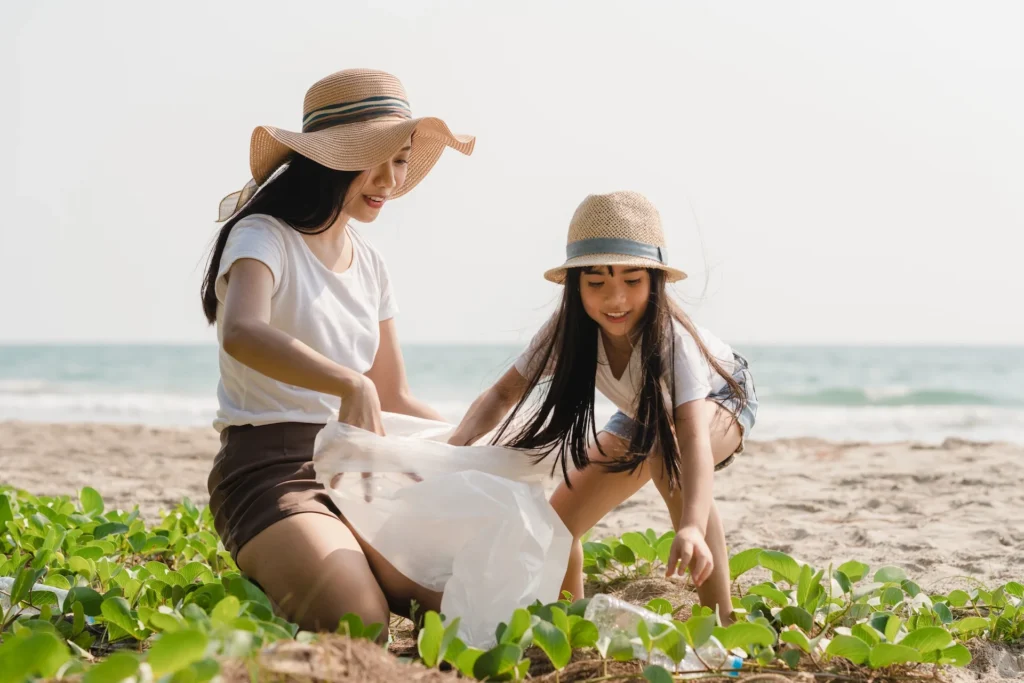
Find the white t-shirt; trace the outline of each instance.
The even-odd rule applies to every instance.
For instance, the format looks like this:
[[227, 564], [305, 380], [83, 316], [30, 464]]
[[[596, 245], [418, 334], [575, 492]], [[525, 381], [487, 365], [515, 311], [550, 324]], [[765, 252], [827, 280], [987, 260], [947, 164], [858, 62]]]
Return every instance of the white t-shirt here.
[[395, 317], [398, 308], [391, 291], [389, 276], [382, 257], [354, 228], [348, 227], [353, 245], [353, 262], [344, 273], [333, 272], [317, 259], [298, 232], [275, 218], [257, 213], [242, 219], [231, 230], [222, 257], [215, 290], [219, 302], [218, 317], [219, 360], [221, 377], [218, 389], [219, 409], [213, 426], [219, 431], [230, 425], [258, 425], [285, 422], [326, 423], [336, 418], [340, 405], [340, 398], [274, 380], [239, 362], [224, 351], [221, 318], [227, 290], [227, 273], [237, 260], [247, 258], [263, 262], [272, 273], [274, 281], [269, 325], [302, 342], [328, 358], [358, 373], [364, 373], [372, 367], [380, 341], [379, 322]]
[[[674, 348], [673, 368], [675, 384], [674, 408], [693, 400], [704, 399], [724, 388], [728, 384], [711, 366], [704, 357], [694, 339], [678, 321], [673, 320]], [[630, 417], [635, 417], [637, 398], [642, 380], [641, 349], [639, 344], [634, 347], [628, 365], [617, 380], [613, 374], [608, 361], [604, 344], [599, 330], [597, 336], [597, 364], [595, 382], [596, 388], [620, 410]], [[707, 330], [695, 325], [698, 334], [710, 353], [718, 362], [724, 371], [731, 374], [735, 369], [735, 360], [732, 348]], [[514, 363], [516, 368], [523, 377], [528, 374], [534, 354], [540, 347], [546, 334], [546, 324]], [[553, 371], [553, 360], [549, 365], [548, 372]]]

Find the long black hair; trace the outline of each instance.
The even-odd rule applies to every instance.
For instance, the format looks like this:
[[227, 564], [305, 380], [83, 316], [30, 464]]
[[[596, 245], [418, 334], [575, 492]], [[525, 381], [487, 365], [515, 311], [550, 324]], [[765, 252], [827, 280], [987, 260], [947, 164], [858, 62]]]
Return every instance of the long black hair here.
[[313, 235], [324, 232], [336, 221], [342, 210], [345, 197], [351, 184], [360, 172], [333, 170], [299, 154], [293, 154], [283, 166], [248, 202], [241, 210], [221, 227], [212, 250], [201, 289], [202, 308], [208, 323], [216, 323], [218, 302], [215, 289], [222, 256], [231, 230], [238, 221], [252, 214], [266, 214], [281, 220], [300, 233]]
[[[598, 441], [594, 411], [597, 361], [598, 325], [584, 310], [581, 293], [581, 276], [590, 269], [570, 268], [566, 274], [563, 297], [558, 310], [543, 329], [540, 343], [533, 347], [526, 374], [527, 390], [496, 433], [493, 442], [534, 452], [537, 461], [555, 453], [552, 472], [560, 465], [564, 479], [568, 485], [568, 460], [579, 470], [589, 465], [588, 443], [592, 441], [605, 456]], [[707, 362], [726, 382], [732, 395], [745, 404], [746, 391], [707, 349], [691, 320], [667, 292], [664, 271], [649, 268], [650, 295], [639, 333], [642, 372], [634, 419], [637, 426], [625, 455], [604, 464], [612, 472], [635, 472], [651, 454], [660, 451], [671, 487], [680, 484], [680, 453], [675, 434], [673, 400], [675, 389], [673, 366], [675, 351], [673, 321], [679, 322], [693, 338]], [[543, 398], [518, 430], [513, 430], [513, 422], [529, 403], [532, 393], [542, 383], [547, 386]]]

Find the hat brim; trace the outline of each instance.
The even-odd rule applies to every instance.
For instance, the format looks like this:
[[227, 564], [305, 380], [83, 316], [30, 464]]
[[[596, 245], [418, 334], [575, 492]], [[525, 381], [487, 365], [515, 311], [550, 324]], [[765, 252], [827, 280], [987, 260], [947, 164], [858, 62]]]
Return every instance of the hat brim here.
[[612, 266], [627, 266], [659, 269], [665, 272], [667, 282], [676, 282], [687, 278], [687, 273], [648, 258], [618, 254], [589, 254], [567, 260], [563, 265], [545, 272], [544, 276], [548, 281], [558, 284], [564, 284], [567, 271], [571, 268], [583, 267]]
[[360, 171], [375, 167], [395, 155], [410, 137], [414, 136], [405, 183], [391, 195], [396, 198], [409, 192], [425, 177], [440, 157], [446, 146], [469, 156], [475, 147], [475, 136], [455, 135], [441, 119], [430, 117], [415, 119], [387, 117], [341, 125], [315, 132], [301, 133], [265, 126], [258, 127], [253, 131], [250, 148], [250, 169], [257, 184], [262, 185], [287, 159], [292, 153], [298, 153], [334, 170]]

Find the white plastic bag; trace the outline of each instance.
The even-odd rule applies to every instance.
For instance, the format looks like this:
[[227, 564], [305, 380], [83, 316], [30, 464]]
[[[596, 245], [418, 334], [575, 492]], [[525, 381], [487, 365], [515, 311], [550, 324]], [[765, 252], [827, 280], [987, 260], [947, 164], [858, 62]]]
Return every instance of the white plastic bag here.
[[[315, 473], [355, 531], [404, 575], [430, 590], [443, 591], [441, 610], [448, 619], [460, 617], [459, 637], [469, 645], [485, 649], [493, 645], [496, 624], [508, 619], [516, 608], [557, 599], [567, 565], [572, 537], [547, 500], [541, 485], [549, 469], [535, 464], [524, 452], [495, 446], [454, 447], [445, 443], [454, 428], [447, 424], [397, 414], [384, 414], [384, 437], [337, 422], [328, 424], [317, 437], [314, 452]], [[343, 474], [332, 488], [331, 482], [337, 474]]]

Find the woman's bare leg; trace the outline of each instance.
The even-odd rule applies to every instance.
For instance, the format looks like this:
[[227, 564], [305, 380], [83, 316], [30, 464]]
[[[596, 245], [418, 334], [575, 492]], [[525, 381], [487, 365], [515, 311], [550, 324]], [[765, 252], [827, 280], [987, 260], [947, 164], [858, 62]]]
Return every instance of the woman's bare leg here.
[[379, 623], [387, 625], [389, 621], [388, 603], [360, 545], [348, 527], [339, 519], [316, 513], [303, 513], [290, 516], [273, 524], [244, 545], [238, 554], [238, 567], [259, 583], [287, 618], [299, 624], [303, 629], [315, 631], [335, 631], [343, 614], [357, 613], [366, 624]]

